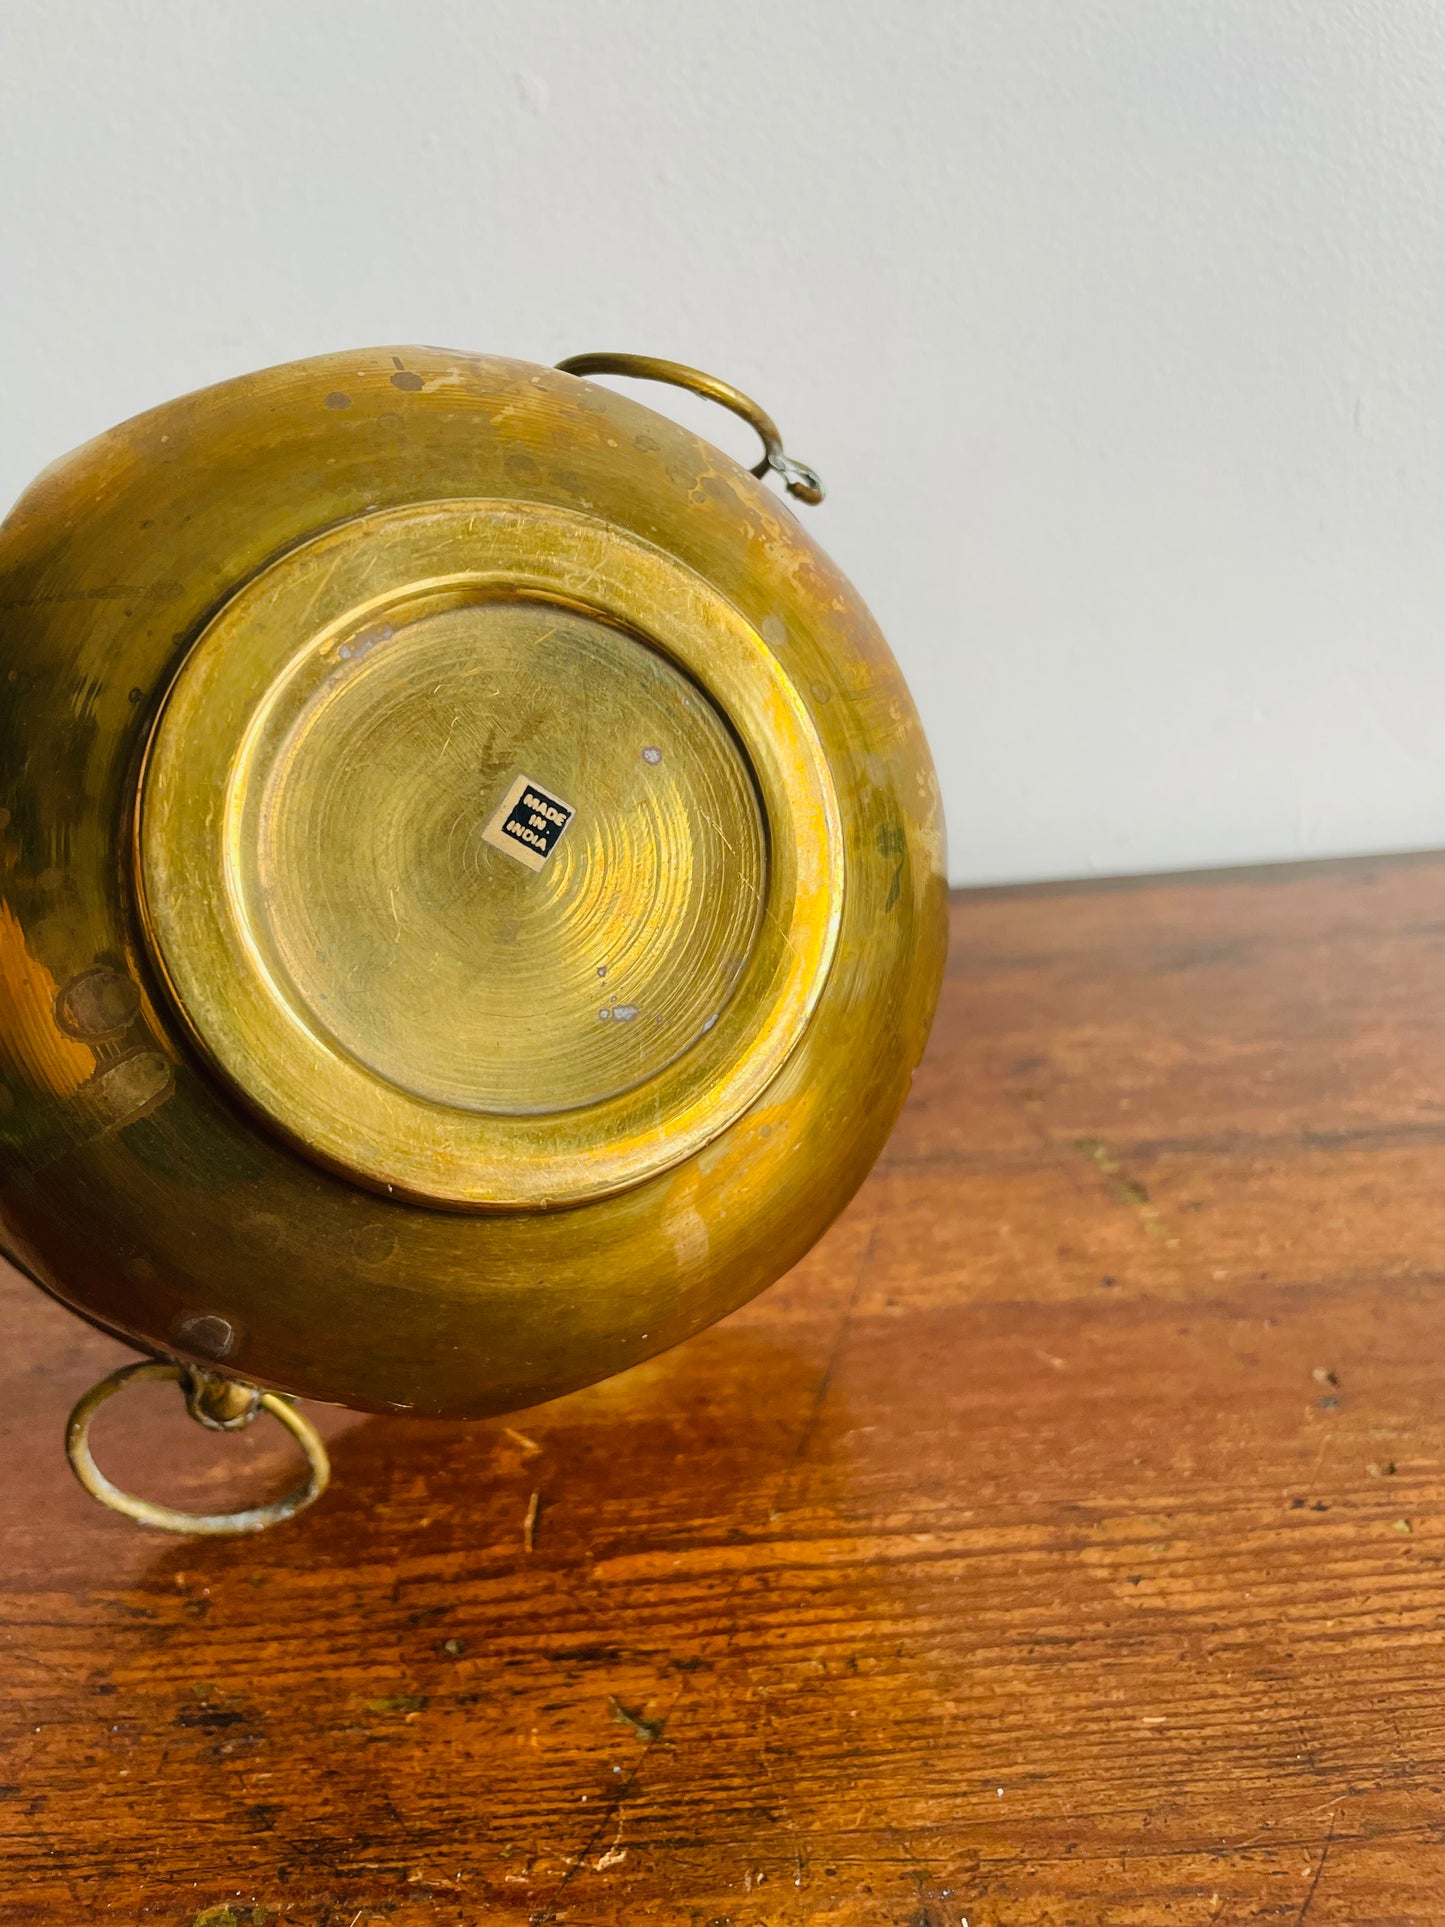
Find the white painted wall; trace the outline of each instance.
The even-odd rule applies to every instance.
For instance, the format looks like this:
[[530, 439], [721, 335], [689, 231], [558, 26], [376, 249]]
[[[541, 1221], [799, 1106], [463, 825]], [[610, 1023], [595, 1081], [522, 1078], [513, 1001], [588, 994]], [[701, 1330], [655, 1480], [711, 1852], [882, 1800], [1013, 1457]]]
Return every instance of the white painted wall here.
[[[635, 347], [704, 365], [757, 393], [832, 490], [810, 524], [872, 602], [920, 699], [943, 775], [959, 882], [1182, 866], [1445, 843], [1445, 12], [1436, 0], [638, 0], [0, 0], [0, 495], [9, 500], [50, 457], [143, 406], [247, 368], [335, 347], [408, 339], [550, 359], [591, 346]], [[740, 454], [750, 443], [726, 417], [680, 402], [688, 420]]]

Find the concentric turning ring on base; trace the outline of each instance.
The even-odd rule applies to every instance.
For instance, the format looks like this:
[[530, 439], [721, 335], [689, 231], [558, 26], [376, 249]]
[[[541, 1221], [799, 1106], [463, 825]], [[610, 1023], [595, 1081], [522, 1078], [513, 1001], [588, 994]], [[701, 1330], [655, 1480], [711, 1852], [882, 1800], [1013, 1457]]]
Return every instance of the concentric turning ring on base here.
[[257, 1394], [258, 1407], [276, 1418], [302, 1447], [309, 1467], [302, 1483], [280, 1499], [259, 1507], [218, 1514], [193, 1514], [140, 1498], [115, 1485], [96, 1465], [89, 1446], [89, 1429], [99, 1407], [133, 1381], [168, 1380], [186, 1386], [191, 1378], [187, 1368], [175, 1362], [141, 1361], [118, 1370], [92, 1388], [76, 1403], [67, 1423], [66, 1450], [73, 1472], [87, 1492], [101, 1503], [141, 1523], [175, 1533], [208, 1536], [230, 1536], [257, 1532], [295, 1516], [322, 1495], [330, 1480], [330, 1464], [325, 1445], [313, 1426], [285, 1398], [267, 1391]]
[[135, 827], [140, 909], [155, 960], [196, 1043], [248, 1105], [319, 1162], [391, 1195], [468, 1210], [534, 1210], [582, 1202], [637, 1186], [693, 1156], [758, 1100], [800, 1042], [829, 973], [843, 908], [843, 835], [834, 781], [808, 707], [777, 650], [718, 590], [676, 557], [597, 517], [542, 505], [460, 499], [366, 513], [288, 552], [225, 603], [185, 658], [156, 721], [141, 781]]

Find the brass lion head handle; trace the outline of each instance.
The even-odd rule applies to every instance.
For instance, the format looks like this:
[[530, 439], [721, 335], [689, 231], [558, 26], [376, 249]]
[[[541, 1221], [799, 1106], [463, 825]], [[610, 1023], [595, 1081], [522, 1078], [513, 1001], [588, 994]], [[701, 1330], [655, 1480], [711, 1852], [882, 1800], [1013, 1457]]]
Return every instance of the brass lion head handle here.
[[824, 499], [825, 491], [821, 478], [809, 467], [786, 454], [777, 425], [759, 405], [729, 383], [684, 364], [652, 356], [604, 351], [575, 355], [555, 364], [559, 370], [579, 377], [594, 374], [612, 374], [639, 379], [654, 380], [681, 387], [724, 406], [750, 424], [763, 440], [764, 458], [750, 470], [759, 479], [771, 471], [781, 476], [789, 495], [814, 506]]

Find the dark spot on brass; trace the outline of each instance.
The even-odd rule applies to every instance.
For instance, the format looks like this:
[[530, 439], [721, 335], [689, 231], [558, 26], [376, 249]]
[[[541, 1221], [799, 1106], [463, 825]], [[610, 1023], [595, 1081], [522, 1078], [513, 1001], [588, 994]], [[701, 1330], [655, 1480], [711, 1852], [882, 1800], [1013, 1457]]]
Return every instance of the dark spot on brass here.
[[223, 1359], [229, 1356], [235, 1346], [235, 1330], [230, 1322], [217, 1314], [192, 1314], [178, 1320], [173, 1328], [176, 1341], [187, 1350], [212, 1359]]
[[248, 1213], [244, 1222], [247, 1232], [261, 1244], [269, 1248], [278, 1248], [284, 1239], [285, 1221], [275, 1213], [263, 1211]]
[[890, 911], [896, 906], [901, 894], [903, 873], [907, 852], [907, 837], [903, 825], [884, 823], [878, 826], [876, 833], [876, 845], [881, 856], [887, 859], [897, 859], [884, 907], [885, 911]]
[[324, 399], [324, 406], [330, 409], [344, 409], [351, 405], [350, 397], [341, 391], [331, 391]]
[[133, 687], [128, 693], [128, 699], [131, 704], [136, 704], [143, 700], [144, 691], [139, 687]]
[[395, 1253], [397, 1240], [394, 1232], [387, 1225], [375, 1224], [361, 1226], [353, 1236], [353, 1248], [359, 1261], [369, 1265], [377, 1265], [386, 1263]]
[[391, 378], [391, 384], [396, 388], [405, 392], [418, 392], [424, 388], [424, 380], [420, 375], [403, 369], [393, 374]]
[[99, 966], [81, 974], [62, 987], [56, 996], [55, 1013], [59, 1026], [72, 1037], [92, 1039], [114, 1036], [126, 1029], [139, 1012], [140, 1004], [139, 991], [129, 978], [106, 966]]

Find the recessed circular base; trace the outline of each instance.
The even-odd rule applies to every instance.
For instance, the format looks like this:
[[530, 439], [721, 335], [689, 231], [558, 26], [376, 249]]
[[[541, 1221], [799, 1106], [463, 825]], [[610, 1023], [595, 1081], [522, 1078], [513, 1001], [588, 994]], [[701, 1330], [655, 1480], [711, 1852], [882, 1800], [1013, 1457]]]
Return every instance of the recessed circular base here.
[[[604, 1101], [656, 1076], [716, 1024], [752, 951], [766, 884], [766, 846], [755, 786], [741, 749], [703, 690], [643, 641], [584, 613], [542, 602], [487, 598], [376, 625], [276, 694], [268, 724], [268, 770], [241, 814], [247, 834], [237, 870], [247, 925], [303, 1019], [383, 1081], [432, 1102], [490, 1114], [547, 1114]], [[532, 812], [522, 798], [487, 832], [519, 779], [548, 808]]]
[[160, 966], [199, 1044], [245, 1097], [304, 1149], [364, 1180], [441, 1204], [498, 1209], [573, 1202], [633, 1184], [691, 1154], [759, 1095], [796, 1043], [826, 976], [841, 906], [841, 850], [831, 778], [805, 712], [771, 650], [732, 607], [677, 561], [585, 515], [491, 503], [446, 502], [361, 517], [292, 552], [241, 591], [203, 633], [173, 685], [150, 745], [137, 818], [143, 914]]

